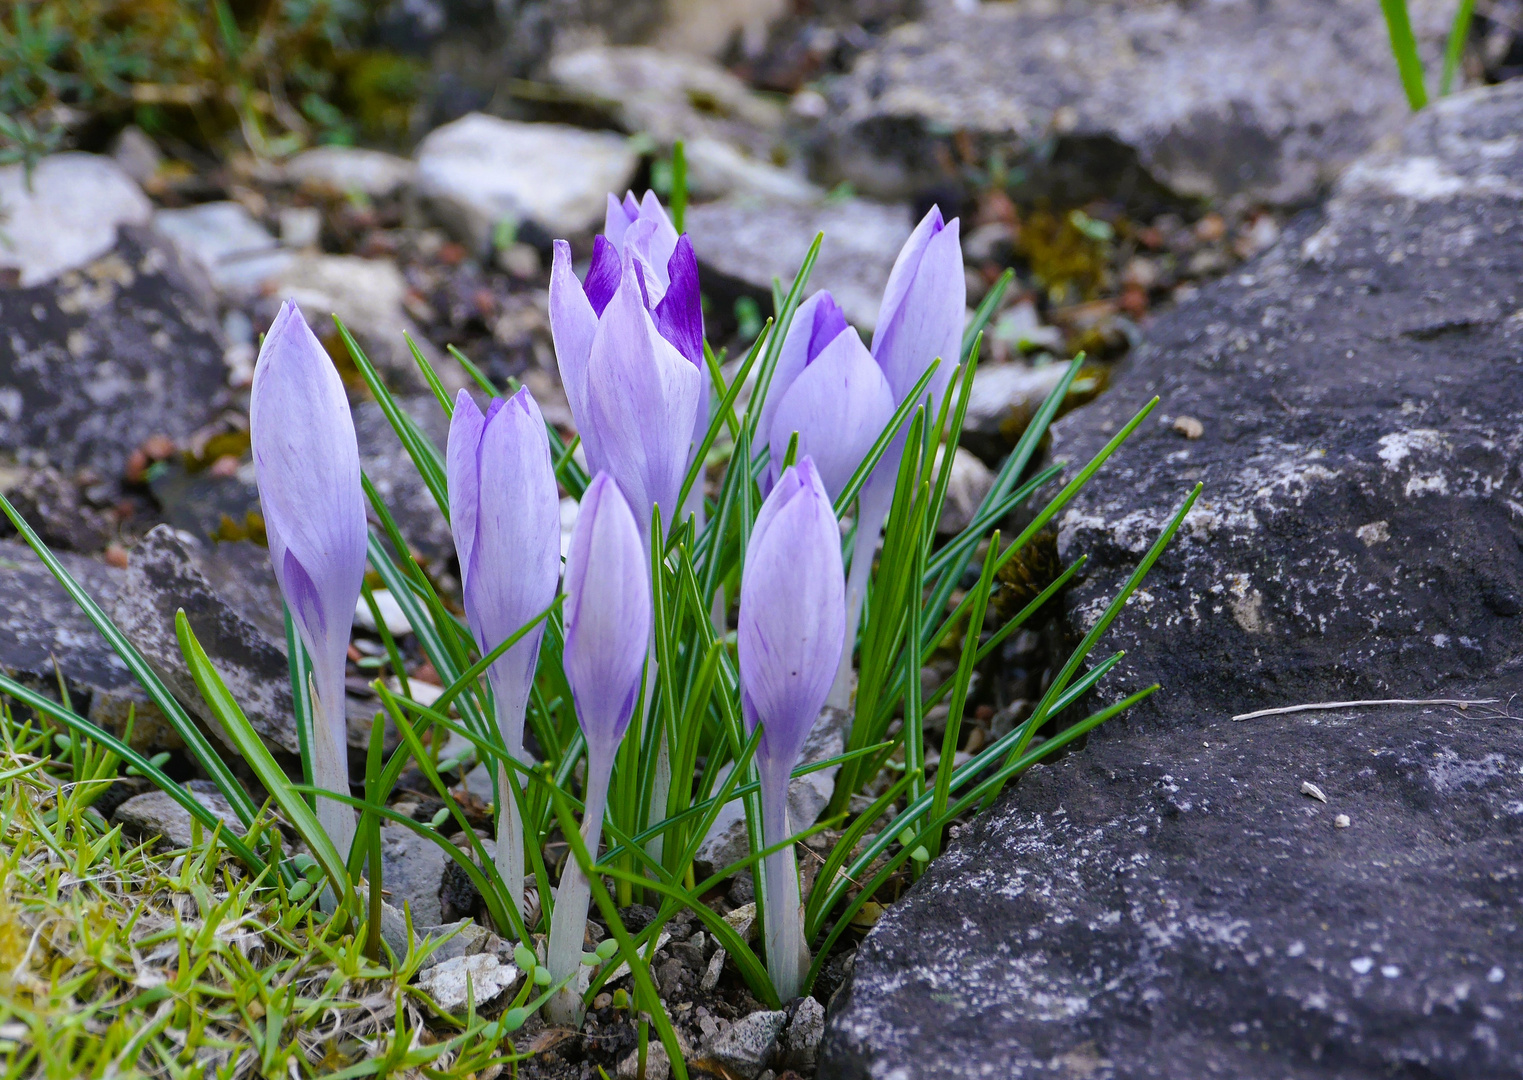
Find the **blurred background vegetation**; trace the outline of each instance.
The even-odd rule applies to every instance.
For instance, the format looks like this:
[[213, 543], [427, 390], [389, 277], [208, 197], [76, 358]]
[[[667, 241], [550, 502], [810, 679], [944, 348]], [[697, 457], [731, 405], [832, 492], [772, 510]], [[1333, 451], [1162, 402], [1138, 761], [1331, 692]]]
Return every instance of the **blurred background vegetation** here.
[[29, 162], [66, 144], [94, 150], [126, 123], [134, 123], [162, 142], [183, 144], [186, 150], [223, 151], [234, 142], [259, 155], [279, 155], [317, 143], [397, 143], [406, 137], [424, 68], [418, 60], [366, 44], [373, 6], [363, 0], [11, 0], [0, 13], [0, 163]]

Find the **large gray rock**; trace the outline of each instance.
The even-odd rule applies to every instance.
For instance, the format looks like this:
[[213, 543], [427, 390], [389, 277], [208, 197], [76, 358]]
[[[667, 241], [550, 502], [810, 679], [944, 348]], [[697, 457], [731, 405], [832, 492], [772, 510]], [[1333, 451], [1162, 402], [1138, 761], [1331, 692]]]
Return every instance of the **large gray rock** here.
[[624, 137], [611, 133], [588, 131], [556, 124], [525, 124], [473, 112], [430, 133], [416, 152], [418, 191], [441, 221], [479, 252], [490, 250], [499, 223], [532, 224], [556, 237], [589, 231], [603, 220], [607, 192], [624, 190], [638, 165], [638, 154]]
[[[1280, 246], [1151, 326], [1151, 337], [1101, 401], [1059, 425], [1057, 454], [1081, 461], [1152, 393], [1163, 415], [1123, 449], [1063, 521], [1062, 551], [1093, 560], [1067, 602], [1076, 632], [1091, 623], [1191, 484], [1205, 482], [1205, 495], [1153, 575], [1101, 645], [1128, 655], [1102, 690], [1105, 700], [1156, 681], [1165, 687], [1142, 707], [1101, 729], [1083, 750], [1026, 776], [991, 814], [974, 822], [868, 936], [833, 1010], [820, 1065], [830, 1077], [1227, 1076], [1458, 1078], [1523, 1074], [1523, 1036], [1507, 1021], [1523, 1003], [1523, 734], [1504, 709], [1519, 667], [1523, 582], [1519, 473], [1523, 281], [1523, 84], [1459, 95], [1418, 115], [1399, 146], [1354, 165], [1325, 214], [1293, 228]], [[1230, 720], [1257, 705], [1428, 696], [1503, 699], [1491, 708], [1393, 706]]]
[[192, 630], [255, 730], [271, 745], [295, 756], [301, 747], [295, 726], [281, 604], [265, 550], [245, 542], [205, 546], [160, 525], [132, 550], [124, 584], [114, 603], [114, 619], [173, 693], [232, 749], [236, 748], [198, 691], [179, 645], [175, 628], [176, 611], [184, 610]]
[[[1292, 230], [1278, 247], [1152, 325], [1148, 339], [1101, 400], [1058, 425], [1055, 454], [1072, 462], [1086, 461], [1149, 396], [1162, 397], [1157, 411], [1099, 474], [1060, 522], [1059, 550], [1068, 561], [1084, 552], [1091, 560], [1067, 604], [1079, 630], [1090, 624], [1192, 485], [1204, 483], [1203, 497], [1105, 645], [1129, 651], [1108, 684], [1117, 695], [1161, 680], [1165, 692], [1139, 711], [1145, 717], [1356, 698], [1445, 696], [1444, 688], [1507, 675], [1523, 660], [1518, 628], [1523, 609], [1523, 481], [1518, 472], [1523, 412], [1523, 227], [1523, 83], [1448, 98], [1417, 116], [1398, 150], [1364, 159], [1351, 169], [1323, 217]], [[1200, 422], [1200, 438], [1184, 438], [1181, 416]]]
[[[1442, 1080], [1523, 1075], [1523, 1033], [1509, 1020], [1523, 1008], [1523, 730], [1495, 710], [1388, 709], [1269, 718], [1237, 723], [1220, 716], [1140, 736], [1116, 729], [1054, 766], [1036, 768], [990, 813], [966, 828], [900, 903], [891, 906], [860, 947], [850, 980], [834, 1001], [817, 1075], [833, 1078], [1087, 1077], [1096, 1080], [1219, 1076], [1354, 1080], [1412, 1074]], [[1300, 791], [1305, 780], [1326, 794], [1326, 805]]]
[[907, 208], [854, 199], [799, 203], [790, 199], [739, 193], [718, 201], [689, 207], [685, 223], [706, 276], [706, 286], [733, 295], [743, 294], [764, 297], [763, 312], [769, 312], [773, 277], [789, 286], [817, 233], [826, 234], [810, 278], [809, 291], [828, 287], [852, 324], [869, 333], [875, 324], [882, 293], [897, 254], [913, 228]]
[[23, 289], [42, 285], [68, 270], [78, 270], [107, 254], [117, 243], [119, 226], [146, 224], [153, 210], [147, 198], [122, 168], [109, 157], [69, 151], [44, 158], [28, 173], [22, 165], [0, 166], [0, 271], [14, 271]]
[[101, 481], [119, 481], [129, 454], [152, 435], [165, 435], [180, 444], [210, 419], [225, 402], [225, 373], [220, 330], [199, 281], [180, 267], [172, 251], [141, 227], [124, 226], [116, 246], [80, 269], [69, 269], [44, 285], [0, 290], [0, 451], [30, 451], [34, 464], [45, 462], [68, 472], [89, 467]]
[[[957, 178], [957, 170], [997, 152], [1026, 173], [1024, 191], [1081, 201], [1098, 195], [1148, 199], [1162, 193], [1217, 198], [1240, 193], [1277, 203], [1304, 202], [1340, 166], [1398, 127], [1408, 113], [1380, 9], [1359, 0], [1284, 0], [1275, 4], [1093, 3], [1086, 0], [1046, 0], [1040, 3], [941, 4], [923, 21], [898, 28], [831, 90], [831, 115], [822, 126], [818, 143], [825, 171], [879, 197], [898, 197]], [[1439, 54], [1454, 5], [1435, 0], [1409, 4], [1429, 63]]]
[[[182, 746], [180, 738], [99, 632], [27, 546], [17, 541], [0, 542], [0, 671], [57, 701], [60, 672], [75, 711], [117, 735], [125, 735], [129, 713], [133, 720], [130, 744], [135, 749], [150, 753]], [[123, 572], [90, 559], [62, 552], [58, 555], [68, 572], [109, 613], [122, 586]]]

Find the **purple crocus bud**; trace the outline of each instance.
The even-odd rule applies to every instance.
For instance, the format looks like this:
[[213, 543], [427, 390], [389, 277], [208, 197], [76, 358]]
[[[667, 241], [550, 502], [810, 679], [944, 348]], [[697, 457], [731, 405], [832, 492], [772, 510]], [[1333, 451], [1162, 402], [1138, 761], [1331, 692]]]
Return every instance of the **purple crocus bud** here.
[[[771, 847], [788, 838], [787, 795], [790, 775], [831, 688], [843, 649], [846, 618], [840, 538], [830, 498], [812, 460], [807, 457], [783, 472], [758, 514], [746, 553], [742, 579], [738, 629], [738, 653], [743, 715], [749, 732], [761, 724], [762, 734], [755, 757], [759, 775], [765, 844]], [[764, 859], [767, 958], [774, 986], [783, 1001], [797, 995], [806, 955], [795, 857], [789, 847]]]
[[[355, 432], [346, 395], [335, 366], [293, 302], [284, 302], [262, 345], [253, 380], [250, 407], [250, 430], [256, 477], [273, 570], [300, 637], [311, 658], [314, 716], [309, 742], [315, 785], [345, 795], [349, 793], [344, 695], [346, 653], [365, 568], [367, 529]], [[318, 799], [318, 818], [341, 855], [347, 855], [355, 830], [353, 810], [340, 802]]]
[[[622, 203], [610, 195], [604, 235], [595, 238], [592, 260], [584, 283], [579, 283], [572, 268], [571, 250], [564, 241], [555, 241], [550, 296], [550, 319], [557, 360], [575, 422], [587, 443], [587, 369], [595, 329], [624, 278], [626, 263], [634, 262], [641, 299], [659, 334], [698, 370], [702, 384], [692, 427], [692, 441], [700, 441], [708, 425], [708, 377], [703, 354], [703, 325], [696, 256], [687, 235], [678, 235], [655, 195], [648, 191], [642, 203], [627, 193]], [[596, 473], [601, 466], [587, 446], [589, 467]], [[675, 517], [675, 508], [667, 508], [668, 521]]]
[[759, 421], [772, 450], [768, 485], [780, 475], [791, 435], [798, 432], [798, 457], [811, 456], [831, 500], [837, 499], [894, 412], [894, 399], [886, 377], [827, 291], [820, 291], [800, 305], [781, 348], [778, 362]]
[[[447, 468], [451, 526], [459, 559], [466, 619], [482, 655], [492, 651], [553, 601], [559, 577], [559, 501], [545, 425], [537, 404], [526, 388], [509, 398], [493, 400], [485, 417], [464, 389], [457, 395], [448, 441]], [[522, 762], [524, 720], [543, 633], [541, 624], [496, 660], [488, 670], [498, 724], [507, 752]], [[524, 853], [521, 821], [508, 784], [506, 764], [498, 769], [498, 816], [497, 865], [511, 894], [523, 903]]]
[[[582, 498], [566, 562], [563, 665], [587, 748], [582, 834], [590, 854], [596, 857], [615, 753], [631, 719], [640, 689], [653, 617], [649, 573], [639, 529], [617, 483], [605, 472], [595, 476]], [[590, 894], [588, 883], [575, 860], [568, 861], [557, 891], [545, 963], [556, 982], [578, 971]], [[555, 1023], [581, 1023], [581, 999], [574, 984], [554, 995], [546, 1007], [547, 1017]]]
[[577, 418], [591, 465], [609, 474], [621, 489], [644, 535], [648, 531], [652, 507], [660, 504], [666, 523], [678, 519], [677, 503], [688, 462], [701, 385], [700, 373], [659, 332], [643, 298], [643, 288], [635, 261], [626, 257], [622, 280], [601, 315], [591, 344], [584, 392], [585, 416]]
[[938, 357], [942, 362], [930, 387], [931, 402], [938, 404], [960, 359], [966, 304], [966, 286], [959, 240], [959, 220], [945, 223], [938, 207], [931, 208], [901, 249], [886, 285], [871, 347], [893, 390], [896, 403], [901, 402], [928, 367]]

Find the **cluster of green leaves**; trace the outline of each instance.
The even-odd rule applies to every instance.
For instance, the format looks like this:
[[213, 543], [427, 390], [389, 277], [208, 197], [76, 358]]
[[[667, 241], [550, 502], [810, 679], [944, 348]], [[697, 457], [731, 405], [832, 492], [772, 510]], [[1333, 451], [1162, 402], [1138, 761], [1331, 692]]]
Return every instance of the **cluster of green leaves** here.
[[0, 14], [0, 159], [29, 162], [59, 146], [71, 124], [102, 112], [132, 117], [149, 131], [167, 126], [207, 144], [218, 145], [227, 131], [236, 131], [251, 150], [263, 154], [281, 154], [313, 141], [352, 141], [356, 128], [343, 106], [369, 117], [376, 112], [375, 96], [408, 98], [413, 91], [405, 70], [401, 81], [384, 77], [398, 65], [354, 49], [369, 9], [357, 0], [12, 0]]
[[[756, 427], [788, 325], [802, 298], [821, 240], [817, 237], [790, 288], [775, 287], [774, 314], [729, 380], [712, 352], [705, 357], [718, 402], [685, 479], [680, 506], [716, 456], [729, 461], [701, 519], [652, 522], [652, 560], [655, 678], [648, 679], [616, 762], [605, 824], [606, 850], [587, 852], [575, 824], [584, 745], [561, 661], [565, 633], [558, 601], [486, 657], [419, 562], [375, 486], [363, 481], [377, 527], [369, 539], [370, 565], [401, 607], [446, 689], [428, 705], [412, 699], [401, 652], [377, 618], [397, 692], [384, 679], [374, 682], [384, 710], [376, 718], [361, 798], [338, 792], [361, 812], [352, 852], [335, 852], [311, 813], [312, 786], [286, 777], [251, 728], [181, 615], [176, 632], [197, 685], [285, 820], [306, 841], [336, 902], [339, 925], [362, 927], [370, 958], [379, 958], [379, 823], [414, 829], [439, 847], [476, 885], [497, 928], [529, 948], [550, 923], [554, 870], [544, 856], [551, 839], [562, 837], [591, 880], [594, 899], [618, 946], [617, 955], [592, 956], [591, 1000], [619, 961], [630, 965], [637, 1007], [649, 1013], [679, 1077], [686, 1069], [648, 969], [663, 926], [686, 908], [726, 951], [757, 1001], [781, 1006], [761, 955], [702, 899], [738, 873], [761, 873], [762, 845], [754, 737], [744, 730], [734, 636], [715, 629], [713, 612], [737, 595], [747, 542], [762, 501], [757, 482], [769, 459]], [[1190, 493], [1127, 582], [1058, 671], [1028, 719], [953, 768], [975, 669], [1052, 601], [1083, 564], [1075, 564], [1002, 625], [985, 626], [1000, 570], [1037, 538], [1157, 403], [1150, 402], [1092, 459], [1042, 502], [1062, 470], [1035, 467], [1037, 449], [1079, 369], [1077, 361], [1042, 405], [966, 529], [942, 544], [935, 534], [951, 476], [952, 456], [968, 408], [982, 333], [1009, 283], [1008, 274], [985, 299], [967, 333], [948, 393], [933, 411], [923, 404], [934, 366], [906, 398], [836, 503], [843, 516], [898, 436], [903, 438], [893, 505], [869, 595], [859, 643], [859, 684], [845, 752], [796, 771], [839, 767], [835, 799], [811, 833], [833, 830], [834, 843], [805, 898], [806, 935], [816, 958], [805, 988], [858, 914], [892, 878], [919, 874], [954, 820], [991, 801], [1010, 779], [1153, 691], [1149, 688], [1086, 716], [1069, 715], [1119, 660], [1119, 653], [1091, 662], [1094, 647], [1173, 535], [1199, 492]], [[537, 923], [527, 924], [442, 776], [468, 762], [439, 762], [435, 747], [451, 735], [465, 742], [495, 777], [505, 764], [509, 789], [495, 795], [519, 803], [539, 905]], [[188, 751], [226, 793], [235, 813], [252, 831], [259, 809], [162, 683], [2, 496], [0, 506], [119, 653], [185, 740]], [[485, 670], [496, 657], [541, 621], [546, 629], [527, 719], [541, 758], [528, 769], [508, 757], [494, 721]], [[447, 519], [449, 506], [442, 451], [396, 401], [353, 336], [338, 326], [351, 357]], [[216, 823], [191, 795], [145, 758], [69, 709], [0, 675], [0, 690], [133, 764], [209, 827]], [[727, 802], [744, 806], [752, 854], [700, 881], [693, 870], [699, 845]], [[303, 869], [282, 853], [273, 829], [222, 840], [270, 888], [301, 891]], [[421, 824], [387, 806], [397, 779], [415, 765], [445, 804], [442, 820]], [[577, 497], [589, 481], [568, 444], [548, 429], [559, 481]], [[922, 686], [924, 659], [948, 643], [960, 650], [957, 668], [938, 688]], [[937, 766], [926, 762], [924, 716], [943, 700], [950, 705]], [[636, 934], [625, 931], [618, 910], [636, 898], [657, 908], [657, 916]], [[661, 742], [669, 750], [671, 783], [664, 806], [651, 806]], [[304, 657], [288, 633], [296, 706], [306, 716]], [[412, 354], [447, 417], [453, 405], [437, 374], [416, 346]], [[1016, 509], [1030, 522], [1006, 545], [997, 529]], [[486, 394], [502, 393], [463, 354], [454, 354]], [[380, 740], [384, 718], [402, 737], [388, 758]], [[851, 797], [861, 792], [871, 804], [856, 812]], [[749, 385], [749, 407], [737, 405]]]
[[[225, 831], [197, 829], [189, 848], [169, 851], [130, 841], [92, 808], [117, 775], [118, 757], [91, 740], [16, 718], [9, 709], [0, 712], [0, 1077], [70, 1080], [83, 1076], [182, 1078], [311, 1075], [352, 1077], [467, 1076], [514, 1059], [498, 1050], [537, 985], [527, 978], [515, 1004], [521, 1011], [489, 1022], [470, 1011], [462, 1019], [436, 1015], [427, 997], [407, 984], [445, 939], [430, 939], [382, 966], [366, 956], [361, 938], [316, 912], [316, 893], [287, 889], [267, 873], [256, 875], [229, 854]], [[274, 828], [274, 818], [260, 814], [246, 839], [256, 847]]]
[[[1380, 0], [1398, 73], [1411, 108], [1415, 111], [1424, 107], [1429, 99], [1423, 64], [1411, 23], [1407, 0]], [[1474, 11], [1474, 0], [1460, 0], [1448, 36], [1437, 91], [1437, 96], [1446, 96], [1450, 91], [1467, 43]]]

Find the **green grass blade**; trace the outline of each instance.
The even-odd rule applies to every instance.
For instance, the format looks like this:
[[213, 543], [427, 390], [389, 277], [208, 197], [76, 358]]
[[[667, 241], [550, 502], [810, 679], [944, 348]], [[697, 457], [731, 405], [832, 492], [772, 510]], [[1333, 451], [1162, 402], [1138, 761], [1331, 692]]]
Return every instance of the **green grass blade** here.
[[432, 440], [394, 398], [370, 360], [342, 322], [335, 315], [335, 323], [356, 367], [435, 500], [446, 522], [450, 518], [444, 457]]
[[290, 679], [292, 694], [294, 721], [298, 739], [298, 750], [301, 763], [303, 783], [309, 785], [313, 782], [309, 741], [312, 719], [309, 694], [310, 660], [301, 641], [288, 607], [282, 602]]
[[1474, 0], [1460, 0], [1447, 42], [1439, 88], [1439, 96], [1445, 96], [1450, 93], [1455, 75], [1458, 70], [1470, 32], [1474, 9]]
[[237, 747], [244, 760], [309, 849], [341, 902], [341, 910], [350, 908], [353, 900], [353, 888], [346, 869], [346, 853], [338, 852], [306, 800], [293, 786], [231, 695], [200, 644], [181, 608], [176, 615], [176, 633], [182, 652], [199, 691]]
[[1422, 109], [1428, 103], [1422, 63], [1411, 25], [1406, 0], [1381, 0], [1381, 5], [1387, 24], [1391, 48], [1402, 84], [1411, 108], [1415, 111]]

